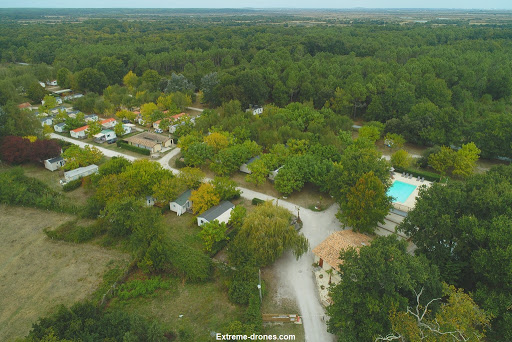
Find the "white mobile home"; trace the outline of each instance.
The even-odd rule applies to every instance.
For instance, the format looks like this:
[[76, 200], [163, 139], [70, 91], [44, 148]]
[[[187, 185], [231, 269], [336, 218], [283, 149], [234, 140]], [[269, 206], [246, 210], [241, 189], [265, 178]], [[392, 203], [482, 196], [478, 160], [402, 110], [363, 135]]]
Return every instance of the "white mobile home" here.
[[98, 166], [94, 164], [84, 167], [80, 167], [78, 168], [64, 173], [65, 182], [69, 182], [98, 172]]
[[220, 204], [209, 209], [197, 217], [198, 226], [211, 222], [215, 220], [219, 221], [221, 223], [227, 223], [229, 220], [231, 212], [235, 206], [234, 204], [228, 201], [224, 201], [220, 203]]

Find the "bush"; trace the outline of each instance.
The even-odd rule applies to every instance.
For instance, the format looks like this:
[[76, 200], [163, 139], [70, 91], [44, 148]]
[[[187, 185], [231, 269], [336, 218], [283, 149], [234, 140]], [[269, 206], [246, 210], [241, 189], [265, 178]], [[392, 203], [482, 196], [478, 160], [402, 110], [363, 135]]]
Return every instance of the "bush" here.
[[234, 303], [239, 304], [248, 305], [251, 297], [257, 289], [258, 281], [258, 269], [254, 267], [249, 266], [245, 266], [233, 272], [231, 281], [229, 285], [228, 294], [230, 301]]
[[258, 198], [253, 198], [251, 202], [254, 205], [259, 205], [264, 203], [265, 201]]
[[77, 179], [64, 184], [62, 188], [64, 192], [68, 192], [76, 189], [80, 187], [82, 183], [82, 179]]
[[163, 280], [158, 276], [152, 278], [144, 280], [140, 280], [138, 279], [130, 281], [121, 285], [118, 291], [118, 297], [124, 300], [139, 297], [141, 296], [144, 297], [154, 296], [156, 290], [163, 289], [171, 289], [171, 282], [167, 280]]
[[123, 141], [119, 140], [116, 142], [117, 146], [122, 148], [128, 150], [145, 155], [149, 155], [148, 156], [151, 154], [151, 151], [146, 149], [131, 145]]
[[426, 180], [434, 182], [442, 180], [441, 179], [441, 175], [435, 173], [422, 170], [412, 169], [411, 168], [403, 169], [396, 168], [395, 171], [396, 172], [400, 173], [404, 172], [409, 173], [413, 175], [413, 177], [424, 177], [425, 179]]
[[99, 235], [105, 232], [98, 224], [93, 224], [89, 226], [81, 226], [77, 225], [77, 220], [71, 220], [73, 221], [66, 222], [57, 227], [55, 230], [50, 230], [46, 228], [43, 231], [49, 238], [69, 242], [77, 243], [81, 243], [86, 242]]
[[179, 169], [186, 167], [186, 164], [180, 159], [182, 158], [178, 158], [178, 160], [177, 158], [175, 162], [175, 166], [178, 170]]

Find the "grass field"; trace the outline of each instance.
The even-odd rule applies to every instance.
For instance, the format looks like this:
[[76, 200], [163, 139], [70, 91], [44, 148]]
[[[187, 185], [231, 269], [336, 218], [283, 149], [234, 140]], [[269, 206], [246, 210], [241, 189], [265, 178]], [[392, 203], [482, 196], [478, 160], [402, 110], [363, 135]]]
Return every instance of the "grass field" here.
[[87, 298], [100, 284], [105, 271], [116, 266], [122, 267], [129, 262], [128, 255], [91, 245], [76, 245], [59, 241], [50, 241], [42, 231], [47, 227], [54, 227], [73, 217], [70, 215], [19, 207], [11, 207], [0, 205], [0, 279], [0, 341], [8, 341], [27, 334], [33, 324], [39, 317], [47, 314], [58, 304], [70, 305], [77, 301]]

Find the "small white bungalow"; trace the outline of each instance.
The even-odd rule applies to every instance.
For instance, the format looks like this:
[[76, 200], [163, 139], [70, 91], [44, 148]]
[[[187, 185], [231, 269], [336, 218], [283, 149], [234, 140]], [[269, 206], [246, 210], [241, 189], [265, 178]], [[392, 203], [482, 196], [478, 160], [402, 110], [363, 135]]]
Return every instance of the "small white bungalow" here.
[[46, 117], [40, 118], [41, 125], [43, 126], [48, 125], [48, 126], [52, 126], [53, 122], [53, 118], [55, 117], [51, 116], [48, 116]]
[[114, 118], [111, 118], [107, 119], [100, 121], [100, 123], [103, 127], [105, 129], [113, 128], [117, 123], [117, 122]]
[[66, 131], [66, 126], [65, 122], [60, 123], [56, 124], [52, 127], [54, 127], [55, 132], [59, 132], [61, 133]]
[[84, 118], [85, 122], [95, 121], [99, 121], [97, 120], [99, 119], [97, 114], [91, 114], [89, 115], [85, 115]]
[[250, 112], [254, 115], [258, 115], [263, 113], [263, 107], [256, 105], [249, 105], [249, 108], [245, 110], [247, 111], [245, 112]]
[[156, 199], [154, 197], [150, 196], [146, 196], [146, 200], [145, 202], [146, 206], [151, 207], [155, 205]]
[[261, 158], [259, 157], [261, 156], [257, 156], [250, 159], [245, 163], [241, 165], [239, 170], [242, 172], [249, 174], [253, 173], [252, 172], [249, 168], [249, 165], [253, 163], [255, 161]]
[[235, 206], [234, 204], [228, 201], [224, 201], [220, 203], [220, 204], [209, 209], [197, 217], [198, 226], [201, 226], [206, 223], [213, 222], [211, 221], [216, 220], [222, 223], [227, 223], [229, 220], [231, 212]]
[[190, 202], [191, 190], [189, 189], [183, 193], [177, 198], [172, 202], [170, 202], [170, 210], [177, 213], [178, 216], [180, 216], [193, 206], [191, 200]]
[[51, 171], [54, 171], [60, 168], [65, 165], [65, 161], [61, 156], [49, 159], [48, 159], [44, 161], [45, 168], [46, 168]]
[[71, 137], [79, 139], [81, 138], [85, 138], [87, 137], [87, 133], [88, 125], [86, 125], [70, 131], [70, 133]]

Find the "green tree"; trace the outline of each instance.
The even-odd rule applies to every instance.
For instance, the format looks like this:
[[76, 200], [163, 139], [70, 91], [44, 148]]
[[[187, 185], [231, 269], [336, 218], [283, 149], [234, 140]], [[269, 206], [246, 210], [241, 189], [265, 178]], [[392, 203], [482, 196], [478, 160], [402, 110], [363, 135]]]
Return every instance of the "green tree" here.
[[88, 137], [91, 138], [102, 131], [102, 127], [99, 121], [91, 121], [90, 123], [89, 121], [87, 132]]
[[178, 178], [181, 184], [182, 184], [188, 189], [197, 189], [201, 184], [205, 177], [205, 174], [201, 170], [197, 168], [186, 167], [181, 169], [180, 170], [180, 174], [179, 172]]
[[142, 75], [141, 79], [145, 88], [151, 91], [155, 91], [158, 87], [158, 85], [160, 82], [161, 78], [157, 71], [153, 70], [146, 70]]
[[148, 124], [153, 122], [153, 116], [154, 112], [158, 110], [158, 108], [156, 104], [152, 102], [148, 103], [146, 103], [142, 105], [140, 111], [143, 119], [146, 124]]
[[261, 159], [258, 159], [254, 161], [248, 166], [248, 169], [252, 172], [245, 177], [247, 182], [253, 183], [257, 185], [261, 185], [265, 183], [267, 178], [269, 174], [269, 169], [265, 166], [265, 162]]
[[443, 146], [439, 152], [432, 154], [428, 157], [428, 162], [433, 168], [439, 172], [444, 176], [453, 166], [456, 154], [450, 147]]
[[63, 167], [64, 170], [71, 170], [80, 167], [87, 166], [92, 164], [96, 164], [100, 161], [103, 156], [100, 150], [95, 147], [87, 145], [83, 149], [76, 145], [72, 145], [67, 148], [61, 155], [66, 161], [66, 163]]
[[227, 227], [224, 222], [221, 223], [216, 220], [211, 221], [213, 222], [207, 222], [201, 226], [201, 231], [199, 232], [199, 236], [203, 242], [204, 249], [207, 253], [211, 252], [214, 244], [225, 240], [230, 239], [226, 235]]
[[384, 142], [388, 147], [395, 148], [402, 148], [405, 143], [405, 140], [402, 135], [394, 133], [387, 133], [384, 138]]
[[510, 197], [512, 193], [512, 167], [495, 167], [485, 174], [469, 176], [464, 182], [452, 181], [444, 185], [435, 183], [427, 189], [420, 188], [415, 207], [404, 221], [398, 228], [410, 237], [412, 241], [418, 248], [416, 253], [425, 256], [439, 267], [444, 281], [472, 292], [475, 300], [482, 308], [494, 315], [488, 339], [499, 341], [506, 341], [512, 338], [512, 330], [508, 323], [512, 318], [509, 308], [512, 303], [511, 274], [507, 270], [510, 266], [512, 240], [510, 210]]
[[469, 176], [472, 174], [478, 160], [481, 150], [477, 148], [475, 144], [471, 142], [472, 143], [464, 144], [455, 154], [455, 159], [453, 163], [453, 174], [464, 178]]
[[423, 292], [427, 298], [435, 298], [439, 296], [442, 288], [437, 269], [428, 263], [426, 259], [408, 254], [406, 242], [398, 240], [396, 236], [389, 236], [376, 238], [370, 246], [364, 246], [359, 249], [351, 248], [341, 251], [339, 268], [342, 281], [329, 289], [332, 303], [327, 309], [327, 313], [330, 317], [328, 324], [328, 331], [338, 336], [339, 341], [373, 341], [380, 333], [385, 335], [392, 332], [392, 325], [389, 318], [389, 314], [393, 309], [399, 311], [406, 311], [407, 307], [416, 303], [415, 289], [424, 288]]
[[139, 83], [139, 79], [137, 75], [130, 70], [123, 78], [123, 84], [126, 86], [133, 92], [136, 87], [137, 87]]
[[104, 73], [97, 70], [93, 68], [86, 68], [81, 71], [77, 72], [75, 76], [78, 88], [83, 91], [99, 93], [101, 94], [103, 90], [107, 87], [108, 83], [107, 78]]
[[49, 110], [57, 106], [57, 101], [55, 97], [50, 95], [45, 95], [42, 101], [43, 102], [45, 103], [40, 106], [39, 107], [39, 112], [42, 113], [48, 113]]
[[239, 198], [242, 190], [237, 189], [237, 185], [236, 182], [226, 177], [218, 177], [218, 176], [209, 182], [214, 186], [216, 194], [219, 196], [221, 201], [225, 200], [229, 200]]
[[123, 110], [118, 111], [115, 113], [116, 117], [117, 117], [122, 120], [125, 119], [132, 121], [134, 121], [136, 117], [136, 115], [134, 112], [127, 110], [123, 109]]
[[117, 137], [122, 137], [125, 133], [124, 127], [122, 122], [118, 122], [114, 127], [114, 131]]
[[44, 88], [38, 83], [40, 82], [32, 82], [29, 86], [27, 90], [27, 95], [31, 101], [38, 103], [45, 97], [46, 92]]
[[381, 134], [381, 130], [377, 127], [373, 126], [369, 126], [367, 125], [359, 129], [359, 135], [357, 135], [361, 138], [365, 138], [373, 142], [375, 142], [380, 139]]
[[70, 88], [72, 87], [73, 79], [73, 75], [71, 71], [66, 68], [62, 68], [57, 71], [57, 81], [58, 85], [62, 88]]
[[178, 178], [171, 175], [166, 176], [168, 177], [163, 177], [161, 181], [152, 187], [153, 193], [153, 197], [159, 202], [167, 205], [174, 200], [185, 190], [185, 186], [184, 186], [179, 182]]
[[262, 267], [271, 264], [287, 250], [291, 249], [296, 257], [298, 258], [308, 250], [308, 240], [302, 235], [297, 232], [291, 224], [291, 213], [287, 210], [281, 207], [275, 205], [270, 201], [268, 201], [259, 206], [247, 215], [242, 227], [231, 243], [228, 253], [230, 262], [235, 265], [252, 265], [258, 267]]
[[375, 176], [373, 172], [371, 171], [362, 176], [350, 190], [347, 195], [346, 200], [341, 202], [340, 206], [340, 210], [336, 216], [343, 223], [344, 227], [352, 227], [354, 231], [373, 234], [378, 223], [384, 223], [384, 218], [388, 215], [389, 211], [392, 207], [391, 202], [391, 197], [387, 196], [385, 188], [379, 178]]
[[182, 150], [182, 154], [186, 165], [194, 167], [198, 167], [205, 164], [209, 160], [213, 158], [214, 152], [212, 148], [208, 145], [201, 142], [197, 142], [190, 145], [186, 150]]
[[396, 168], [402, 169], [406, 169], [410, 166], [412, 162], [412, 158], [406, 150], [400, 149], [392, 154], [391, 159], [391, 165]]

